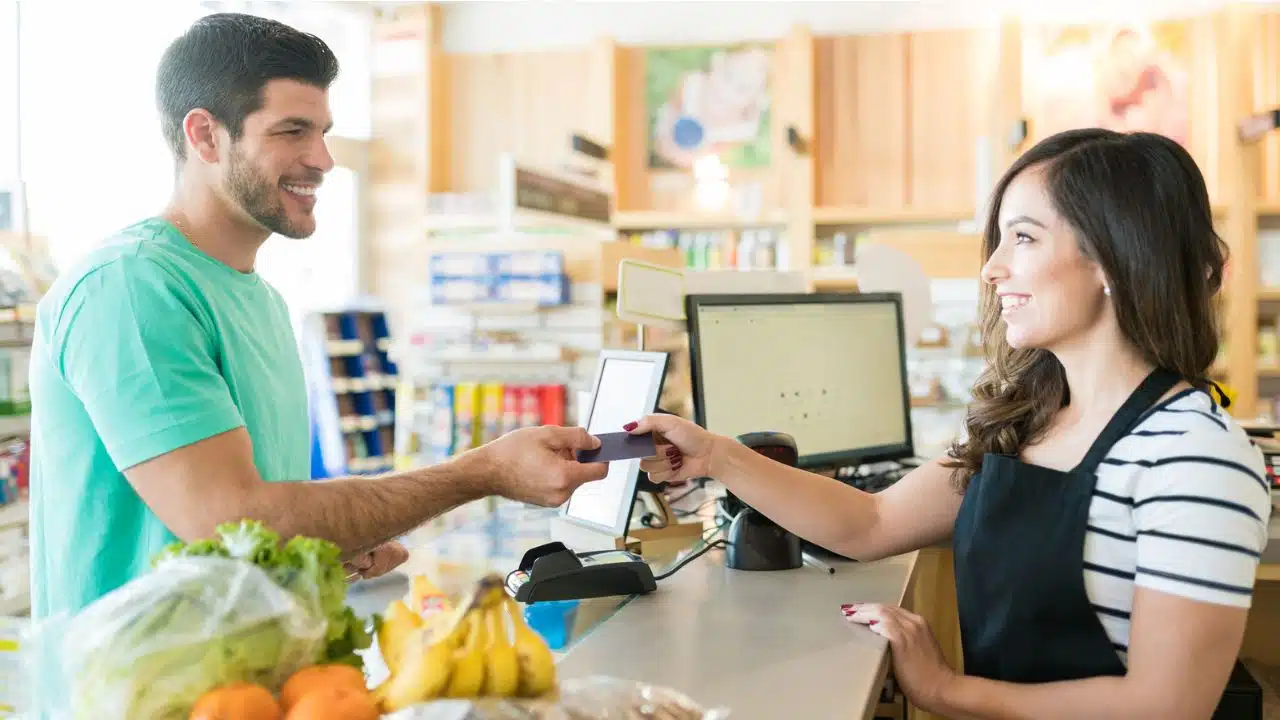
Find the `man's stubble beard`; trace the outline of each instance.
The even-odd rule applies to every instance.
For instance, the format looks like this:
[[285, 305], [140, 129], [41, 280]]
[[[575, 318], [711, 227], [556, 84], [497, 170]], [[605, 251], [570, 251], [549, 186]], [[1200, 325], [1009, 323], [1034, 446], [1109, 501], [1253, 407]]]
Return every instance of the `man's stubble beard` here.
[[237, 147], [233, 147], [230, 154], [229, 170], [226, 182], [226, 188], [229, 195], [250, 217], [273, 233], [296, 239], [303, 239], [311, 235], [311, 231], [304, 231], [290, 223], [280, 197], [281, 189], [263, 177], [244, 156]]

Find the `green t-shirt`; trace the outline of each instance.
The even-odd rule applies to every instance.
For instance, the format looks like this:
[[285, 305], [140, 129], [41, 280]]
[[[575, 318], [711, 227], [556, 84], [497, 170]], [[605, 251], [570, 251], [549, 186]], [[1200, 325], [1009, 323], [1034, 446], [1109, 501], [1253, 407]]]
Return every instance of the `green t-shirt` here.
[[288, 310], [281, 296], [256, 273], [241, 273], [193, 247], [175, 227], [158, 217], [131, 226], [61, 276], [39, 304], [29, 375], [32, 404], [31, 561], [33, 618], [77, 611], [147, 570], [153, 554], [175, 538], [134, 491], [121, 471], [147, 460], [243, 425], [252, 439], [256, 467], [266, 481], [300, 481], [310, 477], [307, 389]]

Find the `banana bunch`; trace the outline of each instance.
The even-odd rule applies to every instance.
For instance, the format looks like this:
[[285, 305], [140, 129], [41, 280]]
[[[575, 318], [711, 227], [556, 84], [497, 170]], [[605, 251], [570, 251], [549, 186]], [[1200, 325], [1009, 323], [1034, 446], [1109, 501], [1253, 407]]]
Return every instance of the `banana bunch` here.
[[556, 682], [554, 659], [545, 641], [525, 623], [518, 604], [506, 594], [501, 576], [491, 575], [479, 581], [468, 600], [460, 604], [449, 622], [432, 625], [425, 623], [402, 602], [396, 601], [389, 606], [378, 636], [379, 645], [390, 673], [390, 677], [373, 692], [384, 714], [435, 698], [510, 697], [538, 697], [550, 691]]

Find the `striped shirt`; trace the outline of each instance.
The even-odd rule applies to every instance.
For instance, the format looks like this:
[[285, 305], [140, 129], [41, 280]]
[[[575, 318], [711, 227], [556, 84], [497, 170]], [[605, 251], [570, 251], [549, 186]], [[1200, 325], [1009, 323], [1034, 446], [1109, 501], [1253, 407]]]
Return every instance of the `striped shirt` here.
[[1095, 493], [1090, 505], [1084, 551], [1084, 578], [1087, 595], [1122, 661], [1126, 661], [1135, 586], [1205, 602], [1249, 608], [1257, 565], [1268, 538], [1271, 498], [1261, 454], [1251, 443], [1244, 431], [1203, 391], [1187, 389], [1152, 407], [1129, 434], [1114, 445], [1097, 470]]

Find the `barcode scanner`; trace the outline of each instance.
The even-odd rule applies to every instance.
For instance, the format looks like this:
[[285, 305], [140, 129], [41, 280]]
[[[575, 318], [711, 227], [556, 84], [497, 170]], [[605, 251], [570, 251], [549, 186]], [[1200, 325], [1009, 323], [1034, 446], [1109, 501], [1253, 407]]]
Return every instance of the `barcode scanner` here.
[[[803, 562], [800, 538], [778, 525], [761, 513], [743, 502], [727, 490], [722, 504], [726, 512], [733, 518], [727, 534], [726, 566], [733, 569], [756, 571], [782, 570], [799, 568]], [[736, 436], [737, 441], [764, 456], [790, 467], [796, 467], [799, 455], [796, 443], [791, 435], [779, 432], [753, 432]]]

